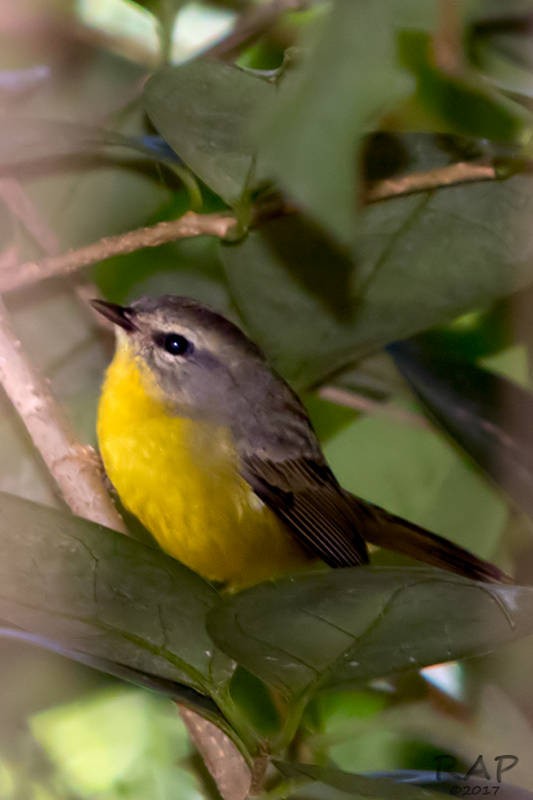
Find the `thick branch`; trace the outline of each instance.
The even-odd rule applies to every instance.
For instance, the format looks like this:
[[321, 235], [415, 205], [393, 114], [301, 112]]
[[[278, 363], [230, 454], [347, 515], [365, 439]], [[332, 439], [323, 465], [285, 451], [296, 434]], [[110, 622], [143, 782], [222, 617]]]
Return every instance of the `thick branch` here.
[[242, 756], [230, 739], [223, 734], [214, 724], [184, 706], [180, 706], [180, 714], [194, 743], [199, 751], [209, 772], [213, 778], [221, 795], [224, 800], [246, 800], [250, 792], [252, 780], [251, 773]]
[[11, 327], [4, 304], [0, 299], [0, 381], [6, 393], [22, 419], [35, 446], [47, 466], [65, 501], [75, 514], [115, 529], [124, 531], [124, 525], [102, 484], [102, 479], [96, 456], [90, 447], [83, 447], [77, 441], [67, 421], [44, 379], [39, 376], [24, 353], [20, 343]]

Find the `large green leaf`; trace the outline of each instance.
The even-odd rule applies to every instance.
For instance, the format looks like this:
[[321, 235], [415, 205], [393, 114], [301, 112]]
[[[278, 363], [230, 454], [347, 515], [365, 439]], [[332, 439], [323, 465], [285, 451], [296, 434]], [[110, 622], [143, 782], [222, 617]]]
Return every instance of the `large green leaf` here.
[[400, 671], [490, 651], [503, 643], [533, 632], [533, 588], [476, 583], [427, 568], [395, 569], [364, 567], [289, 578], [276, 583], [262, 584], [228, 599], [209, 614], [208, 627], [218, 645], [253, 673], [289, 696], [298, 696], [316, 688], [372, 679]]
[[516, 176], [506, 181], [456, 187], [368, 206], [361, 215], [356, 258], [350, 261], [304, 219], [295, 217], [270, 222], [238, 244], [221, 246], [221, 254], [235, 300], [248, 328], [282, 372], [299, 386], [309, 385], [391, 341], [448, 321], [465, 310], [486, 304], [533, 280], [533, 239], [527, 221], [533, 213], [533, 196], [530, 177]]
[[205, 615], [218, 601], [218, 595], [212, 587], [179, 563], [157, 550], [89, 522], [3, 493], [0, 497], [0, 545], [2, 549], [0, 572], [0, 618], [13, 625], [56, 641], [72, 649], [169, 680], [185, 684], [204, 694], [216, 691], [216, 684], [230, 677], [232, 666], [217, 650], [205, 629]]
[[289, 70], [271, 107], [263, 114], [258, 125], [261, 157], [282, 187], [316, 219], [344, 242], [352, 242], [359, 194], [357, 149], [363, 135], [389, 107], [409, 90], [410, 82], [396, 63], [394, 22], [398, 3], [379, 0], [370, 3], [336, 0], [324, 21], [316, 43], [300, 64]]
[[252, 175], [254, 164], [254, 148], [247, 135], [247, 130], [257, 108], [264, 104], [274, 91], [274, 87], [266, 81], [240, 69], [220, 63], [200, 60], [176, 67], [167, 67], [155, 73], [146, 86], [144, 100], [146, 110], [154, 125], [191, 170], [231, 206], [237, 204]]

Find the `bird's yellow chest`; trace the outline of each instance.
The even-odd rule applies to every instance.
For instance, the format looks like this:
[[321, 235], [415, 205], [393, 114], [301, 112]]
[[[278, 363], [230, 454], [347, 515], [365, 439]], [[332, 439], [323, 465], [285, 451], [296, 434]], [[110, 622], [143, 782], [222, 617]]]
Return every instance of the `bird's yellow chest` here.
[[234, 587], [249, 584], [295, 568], [307, 560], [302, 551], [277, 517], [262, 503], [239, 473], [236, 456], [229, 431], [225, 428], [200, 421], [171, 415], [152, 384], [151, 379], [124, 347], [118, 350], [107, 372], [99, 404], [97, 430], [100, 450], [106, 471], [125, 507], [136, 515], [166, 551], [208, 579], [227, 582]]

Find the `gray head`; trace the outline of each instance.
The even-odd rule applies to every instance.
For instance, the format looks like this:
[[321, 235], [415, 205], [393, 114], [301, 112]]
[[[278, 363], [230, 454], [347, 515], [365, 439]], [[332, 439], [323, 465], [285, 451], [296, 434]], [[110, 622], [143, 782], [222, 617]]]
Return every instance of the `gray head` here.
[[319, 447], [304, 409], [299, 400], [282, 378], [271, 369], [261, 351], [236, 325], [211, 309], [187, 297], [165, 295], [157, 298], [143, 297], [126, 307], [100, 300], [91, 301], [94, 308], [117, 325], [119, 338], [132, 354], [153, 376], [158, 393], [162, 394], [172, 412], [183, 416], [205, 419], [228, 426], [233, 432], [237, 446], [242, 451], [262, 452], [276, 458], [309, 452], [318, 458]]
[[274, 378], [259, 348], [234, 324], [208, 307], [186, 297], [167, 295], [156, 298], [142, 297], [126, 307], [99, 300], [92, 301], [93, 307], [118, 326], [120, 338], [124, 337], [131, 352], [151, 372], [157, 386], [171, 407], [188, 416], [223, 417], [240, 409], [243, 400], [252, 394], [257, 398], [266, 384], [271, 384]]

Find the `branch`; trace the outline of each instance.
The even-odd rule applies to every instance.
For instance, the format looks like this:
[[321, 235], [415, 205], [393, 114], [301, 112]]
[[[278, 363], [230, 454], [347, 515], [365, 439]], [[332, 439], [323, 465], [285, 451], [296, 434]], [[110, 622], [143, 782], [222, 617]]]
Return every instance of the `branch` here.
[[22, 349], [21, 344], [11, 327], [4, 304], [0, 299], [0, 382], [27, 429], [30, 436], [67, 504], [75, 514], [117, 530], [125, 531], [123, 523], [104, 488], [97, 458], [92, 448], [81, 446], [77, 441], [67, 421], [44, 379], [37, 374]]
[[467, 183], [494, 180], [498, 177], [495, 166], [485, 162], [458, 162], [453, 164], [427, 171], [408, 174], [395, 178], [386, 179], [376, 182], [367, 189], [364, 199], [368, 204], [410, 194]]
[[[229, 212], [202, 214], [188, 212], [177, 220], [159, 223], [150, 227], [145, 227], [115, 236], [106, 237], [90, 245], [60, 255], [21, 264], [15, 270], [9, 269], [0, 270], [0, 294], [23, 288], [48, 278], [70, 274], [80, 269], [111, 257], [130, 253], [146, 247], [156, 247], [176, 240], [206, 235], [224, 239], [238, 226], [238, 220]], [[493, 180], [497, 178], [496, 168], [492, 164], [473, 162], [461, 162], [432, 170], [379, 181], [367, 188], [364, 197], [365, 203], [372, 203], [411, 194], [464, 183]], [[254, 224], [258, 224], [265, 219], [296, 212], [296, 208], [288, 205], [267, 206], [264, 213], [260, 206], [256, 209]]]
[[209, 772], [213, 778], [223, 800], [246, 800], [250, 792], [252, 781], [252, 776], [242, 756], [230, 739], [226, 736], [212, 723], [186, 707], [180, 705], [180, 715]]
[[179, 239], [207, 235], [225, 238], [230, 230], [237, 224], [235, 218], [228, 213], [199, 215], [191, 211], [174, 221], [159, 223], [153, 226], [141, 228], [127, 233], [103, 238], [93, 244], [55, 256], [36, 261], [32, 261], [19, 265], [17, 269], [6, 274], [0, 274], [0, 294], [27, 286], [48, 278], [70, 274], [82, 268], [114, 256], [126, 254], [148, 247], [156, 247]]

